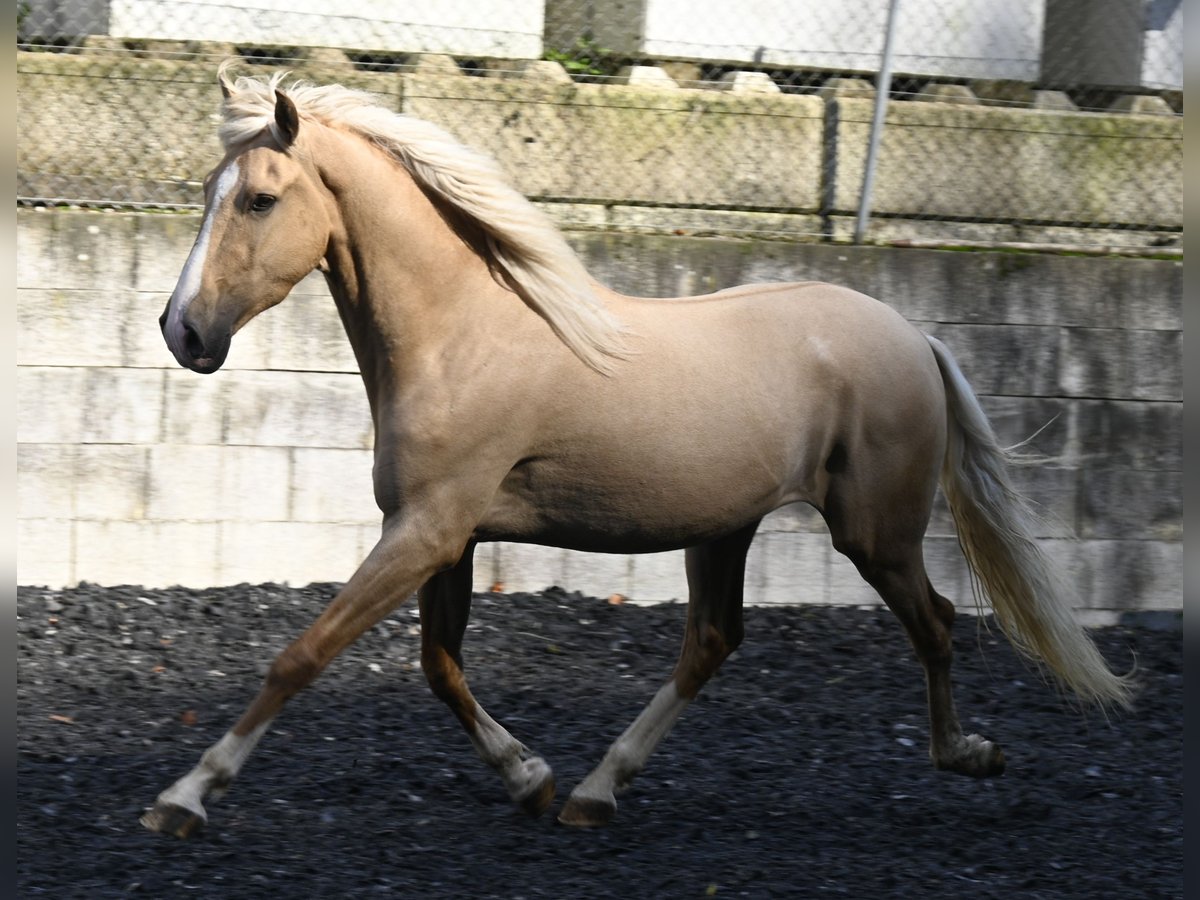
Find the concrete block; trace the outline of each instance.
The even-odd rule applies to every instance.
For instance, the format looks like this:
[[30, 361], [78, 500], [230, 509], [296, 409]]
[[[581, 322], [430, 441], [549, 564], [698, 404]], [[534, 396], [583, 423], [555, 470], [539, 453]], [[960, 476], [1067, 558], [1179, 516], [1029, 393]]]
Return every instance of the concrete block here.
[[747, 572], [745, 586], [745, 602], [749, 605], [808, 603], [832, 603], [829, 592], [831, 547], [827, 536], [821, 534], [768, 532], [756, 536], [747, 558]]
[[71, 368], [19, 366], [16, 373], [17, 401], [17, 443], [44, 444], [74, 444], [82, 439], [84, 411], [81, 405], [89, 373], [83, 369]]
[[139, 520], [146, 517], [150, 448], [138, 445], [89, 444], [76, 446], [75, 475], [75, 515], [78, 519], [103, 520]]
[[76, 540], [74, 578], [104, 585], [134, 584], [149, 587], [206, 587], [221, 583], [217, 579], [217, 548], [218, 526], [214, 523], [198, 523], [134, 521], [80, 521], [75, 524]]
[[262, 368], [283, 371], [313, 371], [358, 374], [358, 365], [333, 301], [323, 282], [317, 282], [321, 293], [301, 292], [302, 282], [283, 302], [252, 320], [234, 339], [235, 346], [241, 341], [245, 350], [249, 344], [254, 349], [243, 358], [243, 368]]
[[[17, 96], [23, 125], [18, 142], [18, 193], [23, 196], [93, 201], [116, 199], [156, 205], [203, 204], [201, 179], [222, 157], [216, 133], [220, 96], [213, 76], [218, 53], [180, 60], [134, 58], [128, 52], [113, 56], [23, 53]], [[334, 81], [379, 93], [395, 109], [398, 84], [389, 76], [331, 68], [315, 61], [291, 66], [315, 81]], [[184, 260], [172, 258], [170, 264], [176, 278]], [[41, 139], [51, 133], [55, 140]]]
[[678, 59], [674, 60], [660, 59], [656, 61], [661, 69], [680, 87], [693, 88], [707, 88], [712, 83], [705, 81], [705, 67], [694, 61]]
[[245, 521], [221, 523], [219, 542], [220, 565], [210, 584], [260, 583], [266, 581], [282, 581], [295, 587], [317, 582], [345, 582], [361, 564], [359, 526], [349, 524]]
[[495, 558], [498, 562], [498, 581], [506, 592], [537, 592], [552, 586], [570, 587], [564, 580], [566, 550], [530, 544], [506, 543], [497, 543], [494, 548]]
[[1108, 540], [1183, 541], [1183, 473], [1178, 471], [1119, 470], [1084, 470], [1081, 477], [1080, 532], [1082, 537]]
[[932, 83], [926, 85], [921, 91], [917, 93], [914, 99], [918, 101], [944, 103], [975, 106], [979, 104], [979, 100], [969, 86], [960, 84], [942, 83]]
[[159, 444], [149, 448], [147, 483], [147, 516], [153, 520], [208, 522], [219, 521], [227, 517], [217, 512], [217, 507], [221, 502], [219, 486], [221, 482], [221, 456], [228, 448], [217, 446]]
[[1055, 112], [1070, 112], [1077, 111], [1077, 107], [1066, 92], [1054, 90], [1034, 90], [1031, 104], [1034, 109]]
[[225, 392], [226, 401], [223, 439], [225, 443], [263, 446], [365, 449], [373, 446], [370, 412], [361, 380], [357, 374], [306, 372], [248, 372], [224, 373], [230, 380]]
[[1147, 469], [1183, 471], [1183, 403], [1109, 400], [1076, 401], [1071, 405], [1072, 423], [1077, 464], [1084, 468]]
[[1138, 400], [1183, 402], [1183, 331], [1168, 331], [1129, 330], [1127, 335], [1130, 398]]
[[1182, 401], [1182, 332], [1168, 332], [1099, 328], [1071, 328], [1060, 331], [1061, 372], [1059, 390], [1069, 396], [1167, 401]]
[[[819, 201], [823, 105], [819, 98], [793, 95], [734, 94], [730, 92], [650, 89], [628, 84], [558, 84], [478, 78], [432, 78], [405, 75], [404, 111], [445, 127], [464, 142], [494, 156], [525, 195], [604, 203], [817, 210]], [[788, 140], [777, 140], [779, 128], [786, 128]]]
[[502, 67], [494, 68], [489, 67], [487, 73], [488, 77], [498, 77], [504, 79], [518, 78], [549, 83], [566, 84], [572, 83], [572, 79], [560, 62], [540, 59], [528, 60], [506, 60]]
[[1031, 464], [1033, 465], [1011, 467], [1011, 485], [1029, 501], [1038, 519], [1033, 525], [1034, 535], [1041, 538], [1073, 538], [1079, 535], [1080, 470], [1061, 466]]
[[923, 323], [926, 331], [947, 344], [977, 394], [1043, 396], [1058, 393], [1061, 346], [1057, 330], [1028, 326], [1000, 325], [946, 325], [938, 323]]
[[472, 580], [472, 591], [476, 593], [484, 593], [491, 592], [498, 582], [498, 562], [496, 553], [497, 545], [493, 543], [483, 543], [476, 546], [473, 559]]
[[822, 224], [819, 216], [802, 214], [737, 210], [682, 208], [659, 208], [614, 204], [605, 207], [604, 229], [615, 232], [630, 231], [643, 235], [664, 234], [675, 236], [694, 235], [702, 237], [719, 235], [725, 238], [780, 240], [796, 239], [802, 236], [815, 236], [821, 234]]
[[670, 90], [678, 88], [678, 84], [669, 76], [665, 70], [656, 66], [634, 65], [624, 67], [619, 70], [615, 78], [615, 83], [619, 84], [651, 88], [657, 90]]
[[634, 596], [633, 565], [629, 556], [610, 554], [589, 553], [567, 550], [563, 552], [563, 586], [591, 597], [606, 598], [616, 594], [626, 597]]
[[212, 446], [161, 444], [150, 448], [149, 459], [147, 516], [152, 519], [167, 521], [227, 521], [286, 522], [290, 517], [290, 451], [282, 447]]
[[1072, 567], [1079, 604], [1084, 607], [1115, 610], [1140, 609], [1179, 609], [1183, 601], [1183, 545], [1177, 542], [1149, 541], [1094, 540], [1083, 542], [1075, 547], [1077, 564]]
[[628, 595], [633, 601], [642, 603], [685, 602], [688, 598], [685, 552], [680, 550], [650, 554], [640, 554], [630, 557], [633, 569], [632, 580]]
[[[136, 217], [138, 225], [136, 236], [136, 271], [133, 286], [139, 291], [161, 295], [161, 301], [164, 306], [177, 283], [202, 224], [202, 214], [198, 211], [169, 214], [141, 215]], [[197, 174], [201, 177], [221, 159], [215, 155], [206, 169]], [[203, 203], [202, 195], [197, 202]]]
[[1001, 446], [1021, 448], [1018, 452], [1027, 452], [1056, 466], [1066, 466], [1079, 464], [1079, 448], [1077, 442], [1076, 420], [1073, 413], [1078, 401], [1053, 397], [1003, 396], [983, 395], [979, 399]]
[[781, 93], [778, 85], [773, 81], [768, 73], [752, 71], [734, 71], [723, 74], [717, 83], [719, 89], [739, 93], [753, 93], [774, 94]]
[[818, 93], [822, 99], [847, 98], [868, 99], [873, 102], [876, 94], [875, 86], [868, 79], [851, 77], [834, 77], [827, 80], [822, 86]]
[[150, 369], [91, 369], [84, 369], [83, 394], [76, 399], [82, 403], [80, 411], [80, 440], [85, 443], [147, 444], [159, 440], [162, 432], [163, 408], [163, 371]]
[[381, 513], [374, 499], [372, 475], [373, 455], [371, 450], [292, 448], [290, 519], [295, 521], [318, 522], [346, 522], [379, 524]]
[[972, 324], [1053, 325], [1179, 331], [1182, 306], [1181, 281], [1175, 263], [1158, 260], [1129, 259], [1098, 261], [1094, 258], [1047, 254], [988, 252], [953, 252], [907, 248], [903, 253], [879, 256], [879, 247], [806, 248], [811, 277], [848, 285], [889, 303], [909, 319]]
[[[1119, 266], [1092, 269], [1099, 287], [1115, 309], [1106, 323], [1114, 327], [1163, 331], [1181, 331], [1183, 326], [1183, 261], [1173, 262], [1145, 259], [1129, 259]], [[1100, 324], [1102, 323], [1081, 321], [1077, 324]]]
[[410, 71], [415, 75], [460, 77], [464, 74], [452, 55], [432, 53], [420, 53], [413, 56], [409, 61]]
[[927, 536], [922, 547], [926, 571], [930, 582], [936, 591], [961, 609], [975, 609], [975, 602], [972, 592], [969, 568], [962, 553], [957, 537], [939, 537]]
[[349, 58], [344, 50], [331, 47], [306, 47], [304, 51], [307, 62], [323, 70], [330, 71], [344, 72], [350, 75], [356, 71], [354, 64]]
[[73, 565], [74, 555], [74, 524], [68, 519], [37, 518], [33, 519], [17, 519], [16, 584], [23, 586], [42, 586], [53, 589], [58, 589], [76, 584]]
[[[118, 196], [148, 203], [200, 202], [200, 178], [220, 156], [213, 118], [219, 102], [210, 63], [72, 57], [66, 54], [29, 54], [19, 73], [17, 92], [26, 139], [18, 141], [18, 191], [28, 196], [94, 199]], [[95, 84], [103, 84], [107, 102], [96, 103]], [[170, 115], [146, 116], [144, 110], [171, 109]], [[53, 142], [36, 139], [44, 134], [54, 134]], [[86, 266], [75, 271], [86, 277]]]
[[[17, 237], [18, 287], [65, 291], [72, 289], [121, 291], [126, 289], [133, 279], [134, 267], [136, 222], [130, 217], [111, 212], [78, 212], [64, 215], [36, 213], [31, 210], [22, 215]], [[46, 145], [56, 152], [60, 145], [52, 141]], [[52, 131], [58, 132], [66, 123], [56, 123]]]
[[164, 387], [162, 441], [173, 444], [219, 444], [225, 441], [227, 411], [231, 394], [236, 394], [241, 373], [226, 372], [210, 377], [201, 377], [182, 369], [165, 371], [163, 375]]
[[156, 321], [161, 309], [144, 295], [120, 289], [102, 291], [23, 289], [17, 292], [17, 365], [50, 366], [134, 367], [158, 367], [172, 360]]
[[[1153, 228], [1182, 228], [1182, 124], [1180, 118], [1038, 112], [1036, 116], [1022, 110], [940, 103], [893, 103], [889, 105], [878, 161], [872, 207], [875, 215], [970, 218], [1013, 221], [1135, 223]], [[864, 99], [838, 98], [836, 111], [837, 182], [833, 203], [835, 213], [856, 210], [874, 104]], [[1130, 164], [1136, 158], [1139, 177], [1129, 178]]]
[[828, 554], [828, 603], [835, 605], [874, 606], [882, 604], [882, 600], [870, 585], [862, 578], [857, 569], [850, 560], [830, 547]]
[[1122, 95], [1113, 102], [1109, 108], [1112, 112], [1137, 115], [1176, 116], [1175, 110], [1162, 97], [1153, 95]]
[[71, 520], [75, 513], [76, 459], [80, 452], [74, 444], [40, 444], [18, 443], [16, 449], [17, 473], [16, 488], [16, 512], [18, 520], [48, 519]]

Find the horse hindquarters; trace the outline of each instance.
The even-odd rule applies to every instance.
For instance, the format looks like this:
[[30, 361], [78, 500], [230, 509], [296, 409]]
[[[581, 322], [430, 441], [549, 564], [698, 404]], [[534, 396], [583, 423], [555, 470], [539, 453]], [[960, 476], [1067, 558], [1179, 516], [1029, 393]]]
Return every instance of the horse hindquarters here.
[[835, 548], [850, 560], [903, 625], [925, 673], [930, 723], [930, 755], [936, 767], [980, 777], [1001, 774], [1005, 763], [1000, 747], [976, 735], [964, 735], [955, 708], [951, 677], [953, 604], [934, 590], [926, 575], [922, 544], [931, 511], [943, 443], [941, 405], [933, 394], [926, 415], [909, 420], [903, 440], [860, 441], [847, 450], [843, 465], [832, 475], [821, 508]]

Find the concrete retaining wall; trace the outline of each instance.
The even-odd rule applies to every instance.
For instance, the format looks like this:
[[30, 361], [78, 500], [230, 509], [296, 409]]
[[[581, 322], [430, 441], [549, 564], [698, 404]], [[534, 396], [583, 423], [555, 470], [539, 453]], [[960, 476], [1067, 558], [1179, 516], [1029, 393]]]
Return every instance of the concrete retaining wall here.
[[[670, 232], [847, 236], [859, 201], [872, 103], [860, 93], [782, 94], [769, 80], [729, 79], [721, 91], [678, 87], [660, 70], [630, 70], [623, 84], [575, 84], [555, 62], [508, 63], [488, 78], [467, 77], [449, 56], [418, 56], [404, 74], [361, 72], [337, 51], [298, 65], [299, 73], [319, 83], [334, 81], [375, 93], [385, 106], [439, 123], [462, 140], [494, 155], [523, 192], [552, 206], [557, 220], [571, 227]], [[1182, 120], [1179, 116], [1086, 113], [914, 101], [890, 103], [877, 172], [872, 237], [1045, 241], [1151, 247], [1177, 241], [1182, 228]], [[219, 156], [214, 130], [219, 101], [212, 64], [90, 55], [18, 53], [17, 194], [24, 197], [172, 205], [199, 203], [201, 179]]]
[[[335, 311], [320, 279], [306, 279], [283, 304], [254, 321], [238, 336], [223, 371], [204, 378], [175, 367], [158, 333], [157, 320], [199, 227], [196, 215], [22, 210], [18, 214], [18, 582], [58, 586], [79, 582], [208, 585], [267, 581], [344, 581], [374, 542], [379, 528], [370, 485], [372, 435], [365, 396]], [[932, 251], [579, 233], [571, 239], [597, 277], [626, 292], [664, 296], [699, 293], [743, 282], [818, 279], [847, 284], [886, 300], [952, 346], [1006, 441], [1016, 442], [1041, 429], [1034, 446], [1056, 459], [1020, 477], [1058, 522], [1047, 531], [1049, 544], [1080, 587], [1083, 604], [1098, 609], [1179, 608], [1182, 595], [1182, 263], [1167, 261]], [[620, 558], [500, 543], [479, 548], [477, 588], [539, 589], [552, 584], [603, 596], [617, 592], [641, 601], [684, 597], [682, 553]], [[800, 506], [779, 511], [765, 522], [751, 555], [748, 602], [874, 603], [850, 565], [833, 552], [819, 517]], [[970, 604], [969, 587], [948, 517], [939, 509], [926, 544], [933, 579], [943, 593]]]

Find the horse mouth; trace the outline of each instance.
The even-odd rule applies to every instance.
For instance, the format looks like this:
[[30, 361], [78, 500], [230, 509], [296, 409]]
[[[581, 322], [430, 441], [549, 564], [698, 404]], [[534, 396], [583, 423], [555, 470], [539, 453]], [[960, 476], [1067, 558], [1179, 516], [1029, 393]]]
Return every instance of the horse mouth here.
[[186, 367], [199, 374], [211, 374], [222, 368], [223, 360], [214, 359], [209, 357], [200, 357], [192, 360]]
[[220, 330], [202, 337], [200, 332], [187, 321], [173, 322], [165, 315], [160, 321], [164, 338], [176, 361], [183, 367], [201, 374], [210, 374], [220, 369], [226, 358], [231, 342], [231, 333], [226, 330]]
[[186, 360], [183, 364], [191, 370], [201, 374], [210, 374], [216, 372], [222, 365], [225, 360], [229, 347], [229, 336], [223, 336], [206, 344], [193, 328], [185, 326], [184, 346]]

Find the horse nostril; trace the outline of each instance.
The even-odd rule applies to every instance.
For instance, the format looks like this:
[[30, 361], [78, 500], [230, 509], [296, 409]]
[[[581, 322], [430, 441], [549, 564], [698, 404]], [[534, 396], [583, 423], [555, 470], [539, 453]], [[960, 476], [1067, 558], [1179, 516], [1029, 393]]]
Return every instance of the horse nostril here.
[[185, 348], [190, 357], [194, 360], [199, 359], [205, 356], [205, 347], [203, 342], [194, 328], [188, 324], [184, 324]]

